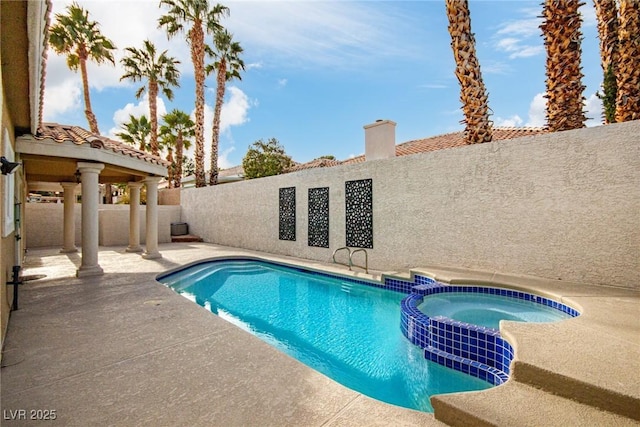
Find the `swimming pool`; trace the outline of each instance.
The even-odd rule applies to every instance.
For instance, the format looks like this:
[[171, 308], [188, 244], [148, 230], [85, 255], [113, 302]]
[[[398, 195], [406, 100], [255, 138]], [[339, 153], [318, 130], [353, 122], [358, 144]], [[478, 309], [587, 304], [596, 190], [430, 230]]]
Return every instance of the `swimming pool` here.
[[403, 335], [399, 327], [401, 303], [406, 294], [379, 288], [380, 284], [314, 272], [261, 261], [243, 259], [204, 262], [158, 277], [160, 282], [226, 320], [250, 332], [277, 348], [347, 387], [379, 400], [400, 406], [431, 412], [430, 395], [450, 392], [488, 389], [492, 384], [425, 359], [423, 350], [409, 342]]

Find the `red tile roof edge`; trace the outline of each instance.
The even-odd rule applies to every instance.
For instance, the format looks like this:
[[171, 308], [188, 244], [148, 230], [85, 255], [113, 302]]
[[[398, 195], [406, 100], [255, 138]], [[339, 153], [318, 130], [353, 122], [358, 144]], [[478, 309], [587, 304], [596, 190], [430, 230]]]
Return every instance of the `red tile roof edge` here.
[[106, 149], [118, 154], [139, 159], [146, 162], [166, 167], [170, 166], [169, 162], [159, 157], [146, 152], [141, 151], [132, 146], [125, 143], [102, 136], [94, 134], [87, 130], [81, 127], [73, 125], [66, 125], [55, 123], [42, 123], [34, 138], [38, 140], [50, 139], [56, 142], [61, 143], [69, 141], [76, 145], [80, 145], [88, 143], [90, 147], [97, 149]]

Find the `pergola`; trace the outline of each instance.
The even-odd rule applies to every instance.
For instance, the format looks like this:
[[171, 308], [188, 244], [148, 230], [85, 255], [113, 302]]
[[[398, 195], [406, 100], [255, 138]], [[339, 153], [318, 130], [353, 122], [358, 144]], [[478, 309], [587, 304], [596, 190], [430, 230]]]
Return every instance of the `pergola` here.
[[91, 133], [83, 128], [53, 123], [43, 123], [34, 135], [28, 133], [16, 138], [16, 151], [23, 165], [27, 188], [42, 183], [59, 183], [64, 191], [64, 244], [61, 252], [76, 252], [75, 239], [74, 210], [76, 188], [80, 184], [82, 197], [81, 210], [82, 225], [81, 234], [82, 260], [77, 272], [78, 277], [103, 274], [98, 259], [99, 232], [98, 213], [100, 190], [99, 184], [127, 183], [130, 191], [130, 219], [128, 252], [143, 252], [140, 242], [140, 191], [143, 184], [147, 189], [146, 212], [146, 236], [143, 257], [148, 259], [161, 258], [158, 248], [158, 183], [167, 173], [167, 162], [156, 156], [143, 152], [123, 143]]

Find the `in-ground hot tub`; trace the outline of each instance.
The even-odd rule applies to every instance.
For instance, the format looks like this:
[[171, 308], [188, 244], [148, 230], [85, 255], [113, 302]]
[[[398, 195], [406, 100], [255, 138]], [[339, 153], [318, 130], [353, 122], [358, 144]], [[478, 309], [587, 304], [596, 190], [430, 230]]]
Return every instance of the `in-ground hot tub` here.
[[473, 292], [444, 292], [427, 296], [417, 308], [428, 316], [442, 316], [459, 321], [490, 328], [499, 329], [499, 320], [504, 320], [528, 322], [553, 322], [571, 318], [570, 314], [550, 306], [535, 302], [535, 294], [528, 299], [523, 299], [493, 294], [481, 294]]
[[578, 316], [579, 312], [566, 304], [541, 296], [517, 290], [494, 287], [467, 285], [446, 285], [426, 276], [414, 275], [411, 293], [402, 301], [401, 316], [401, 329], [406, 338], [424, 350], [427, 359], [498, 385], [508, 380], [510, 372], [510, 365], [514, 355], [513, 346], [501, 336], [498, 329], [500, 320], [513, 320], [543, 322], [557, 321]]

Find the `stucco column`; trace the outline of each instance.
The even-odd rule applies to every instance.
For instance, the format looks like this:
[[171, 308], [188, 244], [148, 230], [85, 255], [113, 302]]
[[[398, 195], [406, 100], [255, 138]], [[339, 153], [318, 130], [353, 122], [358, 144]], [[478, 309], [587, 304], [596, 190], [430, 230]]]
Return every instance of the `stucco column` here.
[[126, 249], [126, 252], [141, 252], [144, 250], [140, 245], [140, 190], [143, 184], [142, 182], [129, 182], [128, 184], [130, 196], [130, 200], [129, 211], [130, 215], [129, 234], [129, 245]]
[[63, 182], [59, 184], [62, 186], [64, 192], [63, 196], [64, 200], [64, 213], [63, 232], [64, 236], [63, 247], [60, 252], [63, 253], [73, 253], [79, 251], [75, 245], [75, 190], [78, 184], [74, 182]]
[[103, 270], [98, 263], [98, 258], [99, 234], [98, 209], [100, 192], [99, 183], [99, 173], [104, 168], [104, 164], [99, 163], [77, 162], [78, 169], [81, 174], [82, 206], [82, 252], [81, 265], [77, 272], [77, 277], [99, 275], [103, 274]]
[[146, 185], [146, 242], [145, 240], [146, 250], [142, 257], [146, 259], [152, 259], [161, 258], [162, 256], [158, 249], [158, 184], [161, 178], [162, 177], [148, 177], [143, 181]]

